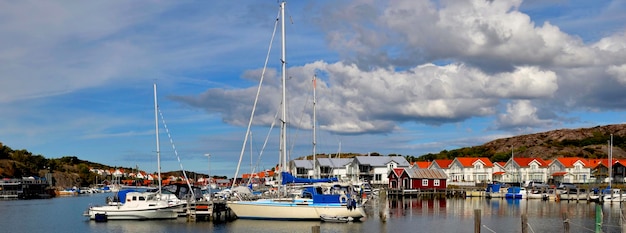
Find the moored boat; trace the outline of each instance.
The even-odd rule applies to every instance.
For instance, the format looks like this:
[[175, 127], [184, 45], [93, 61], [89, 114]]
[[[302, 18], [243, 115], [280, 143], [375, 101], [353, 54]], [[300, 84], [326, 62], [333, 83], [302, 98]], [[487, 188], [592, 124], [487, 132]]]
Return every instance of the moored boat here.
[[173, 205], [159, 197], [159, 193], [145, 192], [130, 192], [126, 194], [126, 199], [123, 204], [98, 206], [92, 206], [83, 214], [93, 220], [105, 221], [108, 220], [138, 220], [161, 219], [174, 219], [178, 217], [178, 212], [181, 208], [182, 205]]
[[[319, 182], [330, 182], [313, 180], [308, 181], [296, 179], [288, 173], [286, 131], [287, 127], [286, 100], [286, 88], [283, 84], [282, 93], [282, 108], [280, 142], [280, 151], [279, 166], [280, 176], [279, 180], [281, 183], [278, 192], [283, 194], [276, 198], [267, 199], [227, 201], [227, 205], [238, 218], [255, 219], [292, 220], [320, 220], [320, 215], [350, 217], [357, 220], [365, 216], [365, 212], [361, 203], [357, 199], [361, 197], [348, 192], [325, 193], [321, 186], [307, 186], [300, 188], [299, 195], [293, 196], [287, 196], [287, 189], [286, 185], [292, 183], [307, 184]], [[284, 85], [287, 79], [286, 72], [285, 31], [285, 1], [280, 4], [280, 16], [282, 28], [282, 81]], [[247, 139], [248, 132], [244, 141], [244, 146]], [[243, 148], [240, 156], [243, 156]], [[235, 177], [237, 177], [238, 167]]]
[[352, 217], [338, 216], [331, 216], [323, 214], [321, 216], [320, 214], [320, 219], [325, 222], [344, 223], [353, 221], [353, 219]]
[[525, 199], [527, 194], [526, 193], [526, 189], [522, 187], [512, 186], [507, 189], [507, 193], [505, 194], [505, 198], [508, 199]]

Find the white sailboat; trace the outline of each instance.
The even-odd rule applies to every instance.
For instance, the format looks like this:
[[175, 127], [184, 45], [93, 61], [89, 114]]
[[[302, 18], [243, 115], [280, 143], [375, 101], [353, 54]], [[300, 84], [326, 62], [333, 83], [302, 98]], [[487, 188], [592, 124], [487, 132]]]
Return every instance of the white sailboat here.
[[125, 200], [114, 205], [92, 206], [83, 214], [93, 220], [99, 221], [116, 220], [139, 220], [162, 219], [173, 219], [177, 218], [184, 204], [176, 199], [171, 199], [172, 194], [163, 194], [161, 187], [160, 154], [159, 132], [158, 115], [158, 108], [156, 90], [156, 84], [154, 84], [154, 96], [155, 114], [156, 136], [157, 157], [158, 173], [158, 183], [159, 187], [158, 192], [130, 192], [126, 193]]
[[[320, 186], [305, 186], [300, 190], [299, 194], [291, 197], [268, 199], [262, 199], [251, 201], [242, 200], [234, 201], [228, 201], [227, 204], [238, 218], [255, 219], [294, 220], [320, 220], [321, 216], [348, 217], [357, 220], [365, 216], [365, 212], [361, 204], [356, 202], [356, 200], [347, 192], [329, 194], [325, 192], [324, 188]], [[285, 89], [286, 77], [285, 38], [285, 23], [284, 18], [285, 2], [283, 1], [280, 6], [281, 14], [282, 40], [282, 110], [281, 120], [280, 153], [279, 164], [280, 180], [283, 186], [287, 183], [291, 182], [295, 183], [299, 181], [298, 178], [291, 177], [286, 168], [287, 164], [286, 147], [286, 93]], [[281, 191], [286, 194], [286, 188]], [[301, 181], [306, 183], [309, 181]]]
[[602, 201], [606, 203], [619, 203], [625, 201], [626, 201], [626, 193], [624, 193], [619, 189], [612, 188], [612, 181], [613, 177], [612, 172], [612, 167], [613, 163], [612, 158], [613, 136], [611, 133], [611, 137], [609, 142], [608, 157], [608, 175], [609, 173], [608, 180], [609, 178], [608, 184], [609, 182], [607, 189], [603, 190]]

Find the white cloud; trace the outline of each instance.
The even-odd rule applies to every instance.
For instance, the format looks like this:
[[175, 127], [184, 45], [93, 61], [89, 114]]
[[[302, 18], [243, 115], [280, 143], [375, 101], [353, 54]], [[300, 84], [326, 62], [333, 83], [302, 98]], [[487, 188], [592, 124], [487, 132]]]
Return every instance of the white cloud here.
[[532, 105], [531, 101], [527, 100], [517, 100], [507, 104], [506, 113], [499, 114], [496, 124], [501, 129], [512, 129], [516, 131], [520, 131], [524, 132], [530, 129], [539, 127], [544, 126], [548, 126], [555, 123], [549, 119], [540, 119], [537, 113], [537, 108]]
[[626, 85], [626, 64], [624, 64], [617, 66], [618, 65], [609, 66], [607, 69], [607, 73], [622, 85]]

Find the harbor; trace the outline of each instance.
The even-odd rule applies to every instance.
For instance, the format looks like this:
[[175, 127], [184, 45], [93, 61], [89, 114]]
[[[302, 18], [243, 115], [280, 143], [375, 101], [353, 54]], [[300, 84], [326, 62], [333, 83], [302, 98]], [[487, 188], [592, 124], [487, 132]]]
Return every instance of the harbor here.
[[[526, 214], [528, 226], [536, 232], [564, 232], [563, 212], [567, 214], [570, 232], [591, 232], [586, 229], [595, 229], [596, 219], [596, 208], [600, 207], [602, 211], [602, 233], [621, 232], [620, 205], [609, 205], [591, 202], [524, 200], [515, 199], [459, 198], [389, 198], [383, 204], [378, 203], [382, 198], [367, 201], [365, 210], [368, 215], [359, 222], [339, 223], [327, 223], [320, 221], [282, 221], [237, 219], [230, 221], [206, 221], [202, 220], [190, 221], [185, 216], [170, 220], [138, 221], [119, 221], [97, 222], [88, 220], [82, 216], [85, 206], [100, 203], [110, 194], [87, 194], [70, 197], [60, 197], [48, 199], [4, 201], [0, 202], [0, 209], [4, 214], [0, 222], [7, 232], [122, 232], [242, 232], [312, 232], [313, 227], [319, 227], [321, 232], [474, 232], [473, 228], [476, 220], [475, 209], [481, 210], [480, 219], [482, 232], [521, 232], [522, 215]], [[21, 221], [24, 219], [37, 219], [38, 221]], [[385, 220], [381, 216], [381, 212], [386, 213]]]

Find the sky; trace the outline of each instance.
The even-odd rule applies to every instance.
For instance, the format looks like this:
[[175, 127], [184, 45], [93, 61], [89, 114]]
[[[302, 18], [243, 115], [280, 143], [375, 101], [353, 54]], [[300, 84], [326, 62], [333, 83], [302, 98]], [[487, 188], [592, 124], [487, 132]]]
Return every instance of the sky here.
[[[287, 124], [288, 151], [291, 159], [312, 154], [313, 112], [316, 117], [316, 152], [321, 153], [377, 153], [415, 156], [482, 144], [495, 139], [565, 128], [581, 128], [623, 123], [626, 118], [626, 13], [626, 2], [603, 0], [396, 0], [390, 1], [368, 0], [322, 1], [290, 1], [286, 2]], [[111, 166], [136, 167], [149, 172], [157, 172], [153, 83], [157, 83], [161, 171], [183, 170], [232, 177], [241, 157], [241, 172], [272, 168], [278, 161], [279, 121], [276, 116], [281, 106], [281, 49], [278, 0], [202, 1], [33, 1], [0, 1], [0, 142], [14, 149], [24, 149], [47, 158], [70, 156]], [[248, 143], [244, 142], [258, 87], [263, 79]], [[312, 79], [315, 75], [317, 79], [314, 99]]]

